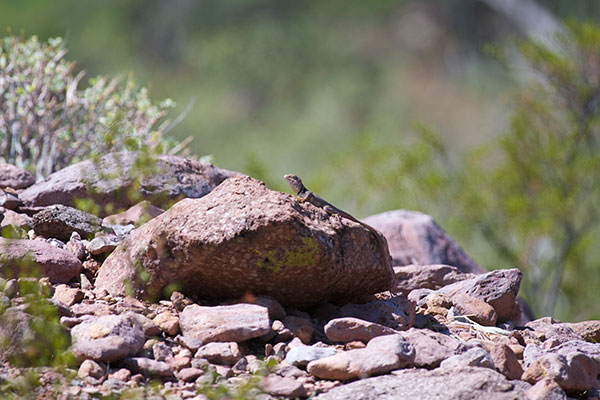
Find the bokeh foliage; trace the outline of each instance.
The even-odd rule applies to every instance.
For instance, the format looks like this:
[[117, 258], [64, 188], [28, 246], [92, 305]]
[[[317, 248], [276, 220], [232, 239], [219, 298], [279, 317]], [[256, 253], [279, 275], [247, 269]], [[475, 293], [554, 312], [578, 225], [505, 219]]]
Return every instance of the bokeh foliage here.
[[598, 318], [600, 306], [596, 300], [600, 259], [598, 234], [600, 230], [600, 48], [600, 27], [589, 23], [569, 23], [566, 31], [555, 34], [552, 46], [532, 40], [515, 40], [511, 49], [522, 56], [531, 70], [531, 79], [514, 92], [511, 122], [508, 131], [491, 142], [454, 157], [449, 156], [444, 142], [430, 130], [418, 126], [419, 135], [412, 144], [375, 143], [371, 135], [364, 134], [352, 150], [339, 157], [332, 170], [350, 172], [361, 191], [351, 193], [358, 201], [375, 202], [387, 209], [412, 208], [423, 210], [433, 215], [453, 232], [459, 240], [486, 268], [518, 267], [525, 273], [521, 291], [539, 315], [553, 315], [567, 319]]

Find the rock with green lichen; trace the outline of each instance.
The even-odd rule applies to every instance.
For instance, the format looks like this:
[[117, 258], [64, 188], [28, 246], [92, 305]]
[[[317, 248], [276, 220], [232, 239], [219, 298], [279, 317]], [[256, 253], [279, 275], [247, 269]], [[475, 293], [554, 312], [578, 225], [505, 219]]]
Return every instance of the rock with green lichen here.
[[286, 306], [306, 308], [321, 302], [341, 302], [354, 296], [375, 293], [389, 289], [394, 277], [389, 254], [383, 254], [374, 236], [360, 224], [327, 212], [306, 202], [301, 202], [294, 196], [271, 190], [262, 183], [249, 177], [240, 176], [229, 179], [201, 199], [184, 199], [159, 216], [132, 232], [107, 259], [100, 269], [96, 285], [114, 295], [131, 292], [139, 296], [164, 296], [166, 287], [174, 284], [185, 294], [209, 301], [216, 301], [250, 295], [270, 295]]

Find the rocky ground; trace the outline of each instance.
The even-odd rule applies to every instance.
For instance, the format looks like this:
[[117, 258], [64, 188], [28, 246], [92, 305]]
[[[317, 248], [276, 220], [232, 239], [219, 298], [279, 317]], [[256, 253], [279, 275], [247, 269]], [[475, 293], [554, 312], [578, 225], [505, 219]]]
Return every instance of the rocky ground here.
[[[600, 321], [562, 323], [548, 317], [534, 320], [518, 294], [522, 274], [517, 268], [485, 272], [425, 214], [403, 210], [391, 211], [364, 219], [386, 237], [388, 248], [361, 224], [336, 216], [288, 194], [273, 191], [250, 177], [179, 157], [165, 156], [140, 171], [134, 153], [118, 153], [70, 166], [36, 183], [30, 174], [11, 165], [0, 165], [1, 208], [0, 309], [0, 389], [5, 395], [46, 398], [212, 398], [425, 399], [599, 399]], [[58, 339], [64, 333], [76, 363], [52, 368], [27, 366], [35, 345], [48, 347], [47, 335]], [[41, 300], [60, 316], [59, 332], [35, 310]], [[39, 385], [22, 386], [32, 372], [39, 377]]]

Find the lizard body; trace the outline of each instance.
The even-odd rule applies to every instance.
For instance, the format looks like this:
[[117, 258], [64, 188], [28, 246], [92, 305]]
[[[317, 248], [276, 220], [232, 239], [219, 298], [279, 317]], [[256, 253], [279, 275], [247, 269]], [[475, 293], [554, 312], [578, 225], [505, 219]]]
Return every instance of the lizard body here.
[[360, 224], [374, 234], [378, 241], [383, 251], [387, 251], [388, 248], [384, 238], [376, 229], [365, 223], [357, 219], [350, 214], [336, 207], [306, 188], [301, 179], [296, 175], [292, 174], [288, 174], [283, 176], [298, 197], [300, 201], [306, 201], [324, 210], [330, 214], [335, 214]]

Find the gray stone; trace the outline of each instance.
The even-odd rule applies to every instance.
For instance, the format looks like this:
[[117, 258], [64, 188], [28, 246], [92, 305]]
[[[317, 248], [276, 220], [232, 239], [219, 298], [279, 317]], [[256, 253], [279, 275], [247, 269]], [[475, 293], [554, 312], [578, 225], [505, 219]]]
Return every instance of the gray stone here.
[[113, 362], [135, 354], [142, 349], [144, 342], [144, 336], [141, 328], [135, 319], [125, 315], [105, 315], [107, 316], [92, 317], [77, 325], [71, 331], [71, 335], [73, 339], [72, 352], [79, 360], [91, 359], [98, 362]]
[[38, 235], [47, 238], [54, 238], [67, 242], [71, 237], [72, 232], [77, 232], [82, 238], [91, 238], [97, 232], [101, 231], [101, 220], [97, 217], [89, 213], [74, 208], [61, 205], [53, 205], [35, 214], [32, 219], [34, 232]]
[[173, 372], [170, 366], [166, 362], [153, 360], [148, 358], [140, 357], [129, 357], [122, 360], [120, 364], [124, 367], [128, 369], [133, 373], [139, 373], [146, 377], [159, 377], [168, 378], [173, 376]]
[[509, 381], [502, 375], [488, 368], [465, 367], [459, 370], [436, 369], [431, 371], [417, 369], [394, 371], [394, 375], [388, 375], [360, 380], [349, 384], [334, 388], [328, 392], [314, 398], [320, 400], [387, 400], [406, 399], [435, 400], [444, 399], [495, 400], [505, 400], [526, 399], [525, 391]]
[[211, 342], [240, 342], [267, 334], [271, 331], [267, 307], [250, 304], [239, 304], [228, 306], [205, 307], [193, 304], [186, 307], [180, 315], [179, 325], [184, 336], [193, 338], [203, 344]]
[[104, 235], [95, 238], [90, 241], [86, 246], [87, 251], [93, 255], [97, 255], [105, 253], [109, 253], [113, 251], [122, 240], [115, 235]]
[[450, 357], [442, 361], [439, 368], [452, 369], [459, 369], [466, 366], [467, 367], [495, 368], [494, 363], [489, 353], [485, 350], [479, 347], [474, 347], [461, 354]]
[[413, 325], [415, 317], [415, 309], [413, 304], [405, 297], [401, 295], [385, 300], [377, 300], [364, 304], [346, 304], [339, 309], [339, 317], [352, 317], [360, 319], [389, 327], [396, 330], [404, 330], [408, 329]]
[[134, 165], [143, 155], [132, 152], [120, 152], [106, 155], [97, 160], [87, 160], [67, 167], [50, 175], [43, 180], [36, 183], [19, 194], [27, 207], [46, 206], [56, 204], [74, 206], [77, 198], [90, 199], [100, 207], [100, 216], [104, 217], [115, 210], [126, 209], [136, 204], [140, 199], [136, 196], [127, 196], [128, 192], [137, 187], [136, 192], [155, 206], [163, 208], [183, 197], [196, 198], [204, 196], [227, 178], [240, 174], [217, 168], [210, 164], [189, 160], [182, 157], [167, 155], [160, 156], [156, 159], [143, 160], [145, 164], [142, 170]]
[[243, 357], [237, 343], [233, 342], [212, 342], [200, 347], [197, 351], [195, 355], [196, 358], [203, 358], [212, 363], [232, 366]]
[[412, 367], [415, 356], [415, 349], [399, 334], [376, 337], [368, 343], [366, 348], [347, 351], [333, 356], [313, 361], [308, 364], [307, 371], [312, 375], [322, 379], [339, 380], [347, 380], [366, 377], [379, 374], [387, 373], [393, 370], [401, 368]]
[[309, 362], [327, 357], [333, 356], [337, 354], [336, 348], [321, 347], [300, 345], [291, 348], [287, 353], [284, 361], [291, 365], [299, 367], [305, 367]]
[[463, 353], [469, 349], [469, 346], [450, 336], [425, 329], [414, 329], [414, 328], [400, 334], [415, 348], [416, 357], [415, 355], [414, 365], [418, 367], [433, 368], [438, 367], [442, 361], [452, 356]]

